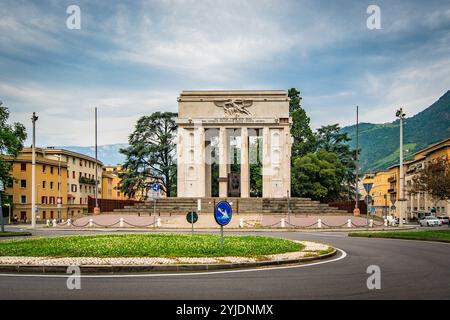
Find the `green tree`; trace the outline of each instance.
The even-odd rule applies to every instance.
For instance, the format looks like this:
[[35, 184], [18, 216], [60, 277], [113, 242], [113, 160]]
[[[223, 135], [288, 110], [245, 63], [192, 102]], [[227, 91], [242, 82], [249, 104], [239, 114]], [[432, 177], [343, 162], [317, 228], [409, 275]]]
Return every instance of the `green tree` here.
[[450, 160], [445, 156], [444, 158], [437, 158], [424, 164], [424, 168], [419, 170], [417, 174], [413, 177], [413, 183], [411, 188], [408, 192], [416, 194], [422, 192], [427, 193], [432, 199], [436, 207], [438, 201], [446, 201], [450, 200]]
[[7, 123], [10, 114], [8, 108], [4, 106], [0, 100], [0, 179], [5, 186], [12, 184], [13, 178], [11, 175], [11, 171], [12, 163], [8, 162], [3, 159], [4, 156], [11, 156], [15, 158], [23, 147], [23, 143], [27, 136], [25, 128], [21, 123], [16, 122], [12, 124]]
[[290, 116], [292, 120], [291, 134], [293, 138], [293, 142], [291, 152], [292, 156], [304, 155], [315, 150], [315, 137], [310, 126], [310, 119], [307, 115], [305, 111], [301, 106], [301, 100], [300, 91], [294, 88], [288, 89], [288, 95], [290, 99], [289, 108]]
[[168, 197], [176, 195], [176, 156], [174, 140], [177, 128], [175, 121], [177, 114], [168, 112], [156, 112], [148, 116], [143, 116], [138, 120], [134, 131], [129, 137], [129, 147], [119, 151], [126, 156], [126, 160], [123, 166], [123, 171], [120, 176], [122, 179], [119, 189], [129, 197], [133, 197], [136, 193], [140, 192], [145, 200], [145, 198], [153, 183], [157, 182], [161, 185], [161, 189]]
[[309, 197], [316, 200], [333, 200], [339, 198], [340, 184], [345, 174], [345, 169], [339, 160], [336, 154], [327, 151], [323, 149], [319, 149], [318, 151], [306, 154], [305, 156], [295, 156], [293, 160], [292, 175], [292, 192], [301, 197]]
[[356, 163], [356, 150], [351, 149], [348, 143], [351, 139], [348, 135], [348, 133], [342, 132], [338, 124], [332, 124], [334, 125], [323, 126], [317, 130], [316, 136], [317, 148], [322, 149], [335, 154], [345, 169], [345, 174], [341, 183], [341, 191], [348, 193], [350, 198], [355, 192], [354, 187]]

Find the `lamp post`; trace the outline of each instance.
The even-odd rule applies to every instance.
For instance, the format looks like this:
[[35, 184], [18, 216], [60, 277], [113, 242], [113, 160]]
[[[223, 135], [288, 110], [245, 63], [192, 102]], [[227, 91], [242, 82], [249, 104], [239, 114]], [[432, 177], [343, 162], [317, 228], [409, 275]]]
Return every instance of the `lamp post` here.
[[403, 223], [404, 197], [404, 182], [403, 161], [403, 119], [404, 121], [405, 114], [402, 109], [403, 108], [401, 108], [396, 111], [396, 117], [400, 119], [400, 136], [399, 163], [400, 161], [399, 166], [400, 166], [399, 171], [400, 190], [399, 207], [399, 225], [403, 227]]
[[31, 227], [35, 229], [36, 219], [36, 188], [35, 183], [36, 185], [35, 168], [36, 163], [35, 144], [36, 142], [35, 125], [38, 118], [35, 113], [34, 111], [31, 119], [32, 121], [32, 189], [31, 218], [32, 216]]

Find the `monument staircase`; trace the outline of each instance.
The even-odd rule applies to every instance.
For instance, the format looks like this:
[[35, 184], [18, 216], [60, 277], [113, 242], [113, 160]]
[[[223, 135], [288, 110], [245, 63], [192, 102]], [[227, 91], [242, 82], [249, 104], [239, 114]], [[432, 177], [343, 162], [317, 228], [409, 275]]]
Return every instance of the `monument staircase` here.
[[[217, 202], [225, 200], [230, 203], [235, 214], [288, 214], [288, 206], [291, 214], [310, 215], [347, 215], [347, 211], [343, 210], [306, 198], [290, 198], [289, 200], [285, 198], [201, 198], [201, 208], [200, 213], [212, 213]], [[115, 209], [113, 213], [127, 214], [150, 215], [170, 215], [185, 214], [190, 211], [197, 211], [197, 202], [198, 198], [160, 198], [155, 201], [150, 200], [135, 204], [132, 206], [126, 206], [122, 209]]]

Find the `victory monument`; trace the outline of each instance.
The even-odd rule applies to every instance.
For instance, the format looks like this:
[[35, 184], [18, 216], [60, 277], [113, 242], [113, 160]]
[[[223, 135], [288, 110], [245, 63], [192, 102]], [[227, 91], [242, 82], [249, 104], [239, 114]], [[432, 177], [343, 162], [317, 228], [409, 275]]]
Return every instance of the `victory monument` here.
[[178, 98], [177, 168], [177, 197], [203, 198], [216, 196], [221, 198], [232, 197], [249, 198], [252, 188], [250, 174], [250, 165], [260, 166], [262, 181], [262, 198], [282, 198], [290, 195], [290, 166], [291, 144], [289, 108], [289, 99], [286, 91], [282, 90], [265, 91], [183, 91]]

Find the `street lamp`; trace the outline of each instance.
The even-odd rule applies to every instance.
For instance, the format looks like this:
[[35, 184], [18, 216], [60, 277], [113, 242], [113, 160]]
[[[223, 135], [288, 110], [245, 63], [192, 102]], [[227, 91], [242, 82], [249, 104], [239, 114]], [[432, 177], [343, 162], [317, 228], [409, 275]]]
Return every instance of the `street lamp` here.
[[36, 181], [35, 172], [36, 159], [35, 148], [36, 139], [35, 128], [35, 124], [38, 119], [34, 111], [31, 118], [32, 122], [32, 174], [32, 195], [31, 214], [32, 218], [31, 225], [32, 228], [35, 228], [36, 220], [36, 189], [35, 185]]
[[400, 182], [400, 198], [398, 199], [399, 203], [399, 225], [403, 227], [403, 217], [404, 203], [403, 205], [404, 199], [404, 183], [403, 162], [403, 121], [406, 114], [403, 112], [402, 108], [401, 108], [396, 111], [396, 117], [399, 118], [400, 122], [400, 148], [399, 152], [400, 164], [399, 163], [400, 169], [400, 173], [399, 171], [400, 177], [399, 176]]

